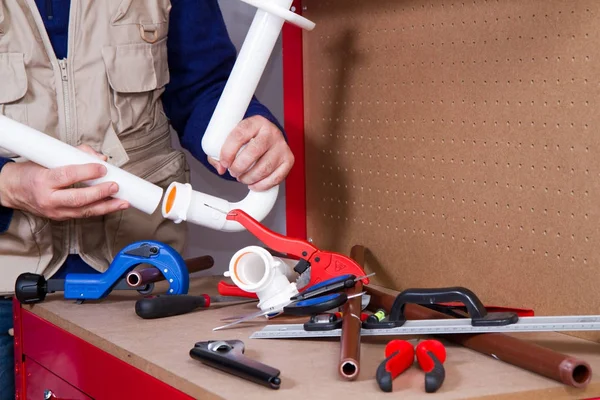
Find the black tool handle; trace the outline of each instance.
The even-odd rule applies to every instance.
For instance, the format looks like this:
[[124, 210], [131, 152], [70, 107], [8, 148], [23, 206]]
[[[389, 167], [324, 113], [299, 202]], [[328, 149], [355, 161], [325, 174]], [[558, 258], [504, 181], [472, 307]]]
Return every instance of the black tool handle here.
[[21, 304], [32, 304], [44, 301], [47, 294], [48, 293], [47, 282], [43, 275], [28, 273], [23, 273], [17, 277], [15, 285], [15, 295]]
[[153, 319], [174, 316], [184, 314], [192, 311], [199, 307], [205, 307], [210, 303], [210, 299], [206, 296], [176, 295], [163, 295], [161, 296], [149, 297], [138, 300], [135, 304], [135, 311], [138, 316], [145, 319]]
[[516, 323], [518, 320], [518, 315], [513, 312], [500, 312], [488, 313], [483, 304], [473, 291], [463, 287], [447, 287], [443, 288], [416, 288], [406, 289], [397, 296], [393, 304], [387, 321], [383, 321], [379, 323], [370, 324], [368, 329], [373, 329], [390, 328], [402, 326], [406, 321], [404, 313], [405, 306], [410, 303], [427, 305], [440, 303], [453, 302], [459, 302], [465, 305], [472, 321], [472, 326], [501, 326]]
[[214, 368], [273, 389], [279, 389], [281, 382], [279, 370], [249, 358], [244, 355], [244, 343], [239, 340], [230, 340], [226, 341], [214, 341], [198, 342], [190, 351], [190, 357]]
[[426, 373], [425, 378], [425, 391], [428, 393], [432, 393], [437, 391], [442, 385], [445, 379], [445, 369], [441, 361], [437, 358], [433, 352], [429, 351], [427, 353], [431, 358], [433, 362], [434, 366], [432, 370]]

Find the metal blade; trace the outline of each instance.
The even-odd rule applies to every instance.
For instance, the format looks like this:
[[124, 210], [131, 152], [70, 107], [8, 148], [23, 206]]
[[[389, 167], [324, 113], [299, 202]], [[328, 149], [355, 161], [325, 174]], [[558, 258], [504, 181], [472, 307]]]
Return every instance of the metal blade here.
[[238, 303], [242, 304], [249, 303], [253, 303], [258, 302], [258, 299], [248, 299], [247, 297], [235, 296], [222, 296], [219, 295], [215, 296], [210, 296], [210, 299], [211, 303]]
[[255, 313], [247, 315], [235, 321], [219, 327], [215, 328], [213, 328], [213, 331], [215, 331], [223, 329], [237, 324], [246, 321], [262, 316], [269, 314], [280, 312], [284, 309], [282, 308], [276, 308], [272, 307], [268, 309], [263, 311], [259, 311]]

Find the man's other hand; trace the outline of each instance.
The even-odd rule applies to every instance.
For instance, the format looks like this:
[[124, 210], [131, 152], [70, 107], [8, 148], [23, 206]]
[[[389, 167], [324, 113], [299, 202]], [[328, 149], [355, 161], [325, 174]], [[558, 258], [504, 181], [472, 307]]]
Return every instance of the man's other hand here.
[[[69, 188], [74, 184], [103, 177], [106, 173], [106, 167], [98, 163], [93, 163], [81, 165], [70, 165], [53, 169], [48, 169], [32, 162], [9, 163], [5, 165], [0, 174], [0, 199], [3, 206], [28, 212], [35, 215], [59, 221], [76, 218], [85, 218], [107, 214], [119, 210], [126, 209], [129, 205], [126, 201], [111, 198], [118, 190], [117, 184], [113, 182], [104, 182], [96, 185], [80, 188]], [[78, 148], [106, 162], [106, 156], [99, 154], [87, 145], [82, 145]]]
[[262, 116], [253, 116], [240, 122], [230, 134], [222, 147], [219, 162], [209, 157], [209, 161], [221, 176], [228, 170], [232, 176], [242, 183], [248, 185], [249, 189], [255, 191], [262, 191], [267, 190], [279, 184], [286, 178], [294, 163], [294, 157], [281, 131], [272, 123]]

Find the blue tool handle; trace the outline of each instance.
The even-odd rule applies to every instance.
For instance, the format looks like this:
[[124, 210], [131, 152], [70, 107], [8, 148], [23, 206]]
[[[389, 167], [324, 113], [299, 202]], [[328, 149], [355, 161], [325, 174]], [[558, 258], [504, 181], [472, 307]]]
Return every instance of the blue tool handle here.
[[303, 292], [291, 298], [291, 300], [303, 300], [319, 295], [323, 294], [327, 294], [331, 291], [335, 291], [343, 289], [347, 287], [352, 287], [355, 282], [356, 276], [352, 274], [346, 274], [332, 278], [311, 286], [302, 291]]
[[[187, 294], [189, 287], [189, 274], [184, 260], [178, 252], [169, 245], [154, 241], [140, 241], [128, 245], [118, 253], [106, 271], [100, 274], [67, 274], [65, 280], [64, 295], [65, 299], [100, 299], [108, 295], [121, 278], [140, 264], [147, 264], [152, 265], [161, 271], [169, 285], [168, 294]], [[147, 255], [138, 254], [140, 248], [147, 245], [159, 250]]]
[[343, 305], [347, 300], [347, 295], [344, 291], [339, 293], [334, 293], [327, 295], [316, 297], [305, 300], [295, 302], [290, 304], [284, 308], [283, 312], [288, 314], [304, 316], [318, 314], [326, 312]]

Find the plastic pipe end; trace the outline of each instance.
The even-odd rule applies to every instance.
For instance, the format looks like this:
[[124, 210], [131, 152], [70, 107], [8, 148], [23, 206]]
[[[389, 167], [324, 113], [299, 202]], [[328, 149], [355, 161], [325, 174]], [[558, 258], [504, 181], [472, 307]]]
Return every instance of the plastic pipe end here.
[[274, 260], [270, 253], [261, 247], [255, 246], [249, 246], [240, 250], [234, 254], [230, 261], [229, 270], [229, 274], [234, 283], [243, 290], [249, 292], [257, 292], [262, 290], [268, 285], [272, 267], [274, 264]]
[[166, 191], [162, 204], [162, 213], [163, 217], [173, 220], [176, 224], [186, 220], [192, 197], [192, 188], [189, 183], [181, 184], [183, 183], [174, 182], [169, 185]]

